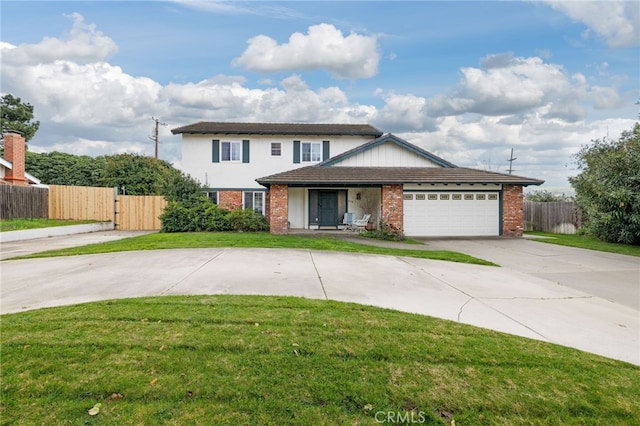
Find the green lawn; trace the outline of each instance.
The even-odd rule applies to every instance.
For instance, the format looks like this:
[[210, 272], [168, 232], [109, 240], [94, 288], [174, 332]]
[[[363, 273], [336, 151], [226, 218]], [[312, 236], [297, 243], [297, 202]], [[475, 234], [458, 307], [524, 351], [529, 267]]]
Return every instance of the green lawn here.
[[[640, 420], [640, 367], [567, 348], [438, 319], [353, 304], [295, 298], [246, 296], [194, 296], [126, 299], [2, 315], [2, 400], [0, 407], [2, 425], [63, 424], [108, 425], [138, 424], [301, 425], [373, 425], [391, 417], [427, 424], [486, 425], [493, 424], [516, 425], [630, 425]], [[98, 403], [102, 405], [97, 415], [91, 417], [87, 412]]]
[[0, 220], [0, 232], [34, 229], [40, 228], [64, 226], [93, 223], [97, 223], [94, 221], [68, 220], [45, 219], [39, 218], [41, 219], [18, 219]]
[[261, 248], [285, 248], [340, 251], [413, 257], [484, 265], [497, 266], [490, 262], [457, 252], [429, 250], [424, 246], [416, 245], [416, 249], [404, 249], [380, 247], [346, 241], [334, 237], [330, 235], [315, 236], [274, 235], [265, 232], [255, 233], [222, 232], [217, 233], [198, 232], [194, 233], [154, 233], [108, 242], [64, 249], [47, 251], [31, 255], [23, 256], [18, 258], [32, 258], [116, 252], [124, 251], [186, 248], [244, 247]]
[[601, 241], [594, 237], [572, 234], [554, 234], [538, 232], [527, 232], [528, 235], [533, 235], [545, 237], [536, 239], [534, 240], [546, 243], [568, 246], [589, 249], [599, 251], [635, 256], [640, 256], [640, 246], [636, 246], [624, 244], [609, 243]]

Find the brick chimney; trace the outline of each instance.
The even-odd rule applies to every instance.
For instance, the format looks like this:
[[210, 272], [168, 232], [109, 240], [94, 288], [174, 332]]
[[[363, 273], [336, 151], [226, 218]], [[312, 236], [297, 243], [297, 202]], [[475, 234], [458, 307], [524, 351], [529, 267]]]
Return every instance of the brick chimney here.
[[28, 181], [25, 177], [25, 140], [21, 135], [14, 133], [8, 133], [3, 135], [4, 143], [4, 159], [12, 163], [12, 169], [6, 169], [4, 180], [15, 185], [28, 185]]

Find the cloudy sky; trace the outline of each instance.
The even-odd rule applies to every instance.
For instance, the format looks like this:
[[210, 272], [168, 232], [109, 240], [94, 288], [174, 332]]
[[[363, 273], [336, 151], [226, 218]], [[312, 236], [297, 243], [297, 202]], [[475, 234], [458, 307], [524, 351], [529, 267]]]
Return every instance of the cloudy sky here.
[[199, 121], [368, 123], [404, 138], [460, 166], [506, 172], [511, 148], [514, 152], [513, 173], [547, 180], [542, 189], [569, 192], [567, 177], [577, 173], [572, 155], [593, 139], [618, 137], [622, 130], [630, 129], [640, 113], [640, 2], [527, 1], [515, 2], [361, 1], [224, 2], [220, 1], [1, 1], [1, 94], [10, 93], [33, 105], [41, 128], [29, 146], [34, 152], [58, 151], [91, 156], [127, 152], [154, 155], [152, 116], [167, 124], [160, 127], [160, 157], [181, 167], [180, 136], [172, 136], [169, 129]]

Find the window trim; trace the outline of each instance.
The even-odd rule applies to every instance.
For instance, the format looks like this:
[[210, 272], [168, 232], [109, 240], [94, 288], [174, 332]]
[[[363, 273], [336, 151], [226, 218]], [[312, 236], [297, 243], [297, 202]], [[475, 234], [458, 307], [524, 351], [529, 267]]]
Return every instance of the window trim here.
[[[242, 208], [247, 209], [249, 208], [260, 213], [264, 215], [265, 213], [265, 191], [243, 191], [242, 196]], [[256, 195], [259, 194], [260, 196], [261, 210], [256, 210], [254, 206], [256, 205]], [[246, 198], [249, 193], [251, 193], [251, 201], [252, 205], [249, 207], [246, 206]]]
[[[271, 142], [270, 145], [270, 156], [273, 157], [282, 157], [282, 142]], [[278, 153], [276, 154], [274, 154], [274, 145], [277, 145], [278, 147]]]
[[[301, 142], [300, 157], [300, 163], [316, 163], [321, 161], [322, 157], [322, 142]], [[309, 160], [305, 160], [305, 145], [309, 145]], [[315, 154], [318, 156], [314, 160], [314, 154], [313, 147], [317, 145], [317, 151]]]
[[[207, 192], [207, 196], [214, 204], [218, 205], [219, 201], [219, 191], [214, 191], [208, 190]], [[215, 195], [213, 198], [212, 195], [212, 194], [216, 194]], [[214, 198], [215, 198], [215, 200], [213, 199]]]
[[[243, 158], [242, 153], [242, 143], [238, 141], [220, 141], [220, 162], [241, 163]], [[229, 159], [225, 159], [225, 152], [224, 147], [225, 143], [229, 145]], [[233, 159], [233, 146], [237, 146], [237, 152], [236, 150], [237, 159]]]

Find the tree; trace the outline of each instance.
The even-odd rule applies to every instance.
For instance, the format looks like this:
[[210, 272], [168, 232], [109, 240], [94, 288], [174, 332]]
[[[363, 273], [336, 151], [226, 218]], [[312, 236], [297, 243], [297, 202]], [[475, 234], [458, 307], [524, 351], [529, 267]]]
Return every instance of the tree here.
[[27, 142], [33, 138], [39, 127], [40, 121], [33, 121], [34, 115], [34, 107], [28, 103], [23, 103], [20, 97], [16, 98], [10, 94], [5, 94], [0, 101], [0, 128], [2, 134], [12, 131], [18, 132], [23, 135]]
[[170, 201], [187, 201], [202, 195], [202, 188], [200, 184], [190, 177], [184, 174], [175, 168], [168, 162], [136, 154], [119, 154], [111, 156], [103, 157], [106, 161], [104, 172], [99, 182], [101, 186], [116, 187], [127, 195], [163, 195]]
[[88, 156], [81, 156], [58, 152], [44, 153], [37, 153], [27, 152], [25, 162], [26, 171], [32, 174], [46, 184], [104, 187], [114, 187], [128, 195], [162, 195], [169, 201], [178, 201], [189, 205], [199, 202], [202, 197], [206, 197], [201, 184], [194, 179], [175, 168], [168, 162], [135, 154], [121, 154], [110, 156], [100, 156], [95, 158]]
[[49, 153], [37, 153], [27, 152], [25, 160], [26, 171], [40, 179], [43, 184], [65, 185], [88, 186], [100, 186], [100, 182], [105, 168], [106, 161], [105, 157], [94, 158], [89, 156], [80, 156], [64, 153], [54, 151]]
[[526, 201], [541, 202], [555, 202], [566, 201], [570, 198], [564, 195], [565, 194], [560, 195], [547, 190], [535, 190], [525, 194]]
[[581, 172], [576, 176], [569, 179], [576, 193], [576, 201], [585, 215], [585, 230], [603, 241], [640, 245], [640, 123], [636, 123], [632, 130], [625, 131], [617, 141], [610, 141], [605, 139], [592, 141], [591, 145], [584, 146], [575, 156], [577, 165]]

